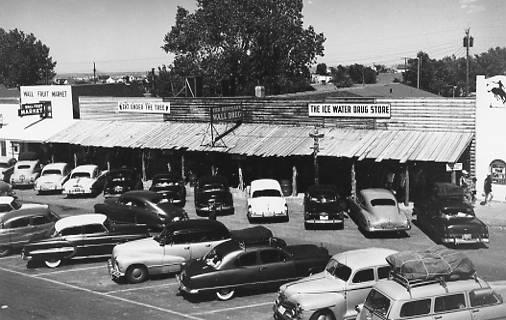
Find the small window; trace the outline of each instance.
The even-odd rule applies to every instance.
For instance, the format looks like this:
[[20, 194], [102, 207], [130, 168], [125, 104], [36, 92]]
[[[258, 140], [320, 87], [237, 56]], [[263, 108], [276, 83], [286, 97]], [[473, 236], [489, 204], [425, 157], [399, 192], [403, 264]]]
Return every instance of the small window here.
[[15, 200], [11, 202], [12, 207], [17, 210], [18, 209], [20, 209], [22, 205], [19, 201], [20, 200], [15, 199]]
[[76, 227], [72, 227], [64, 229], [59, 233], [63, 236], [74, 235], [78, 235], [82, 233], [81, 228], [80, 226]]
[[385, 266], [383, 267], [379, 267], [377, 271], [378, 273], [378, 279], [385, 279], [389, 277], [391, 269], [389, 266]]
[[412, 301], [404, 303], [401, 308], [400, 315], [402, 317], [406, 317], [420, 315], [428, 314], [430, 313], [431, 303], [431, 299], [423, 299], [425, 300]]
[[282, 258], [279, 251], [277, 250], [264, 250], [260, 252], [260, 257], [261, 261], [263, 264], [272, 263], [276, 263], [282, 261]]
[[353, 278], [352, 282], [355, 283], [360, 283], [364, 282], [373, 281], [374, 279], [374, 273], [373, 269], [367, 269], [363, 270], [357, 271]]
[[434, 311], [437, 312], [441, 312], [460, 309], [464, 309], [466, 306], [464, 294], [453, 294], [455, 295], [450, 295], [441, 297], [437, 297], [435, 300], [435, 306]]
[[241, 266], [253, 266], [257, 264], [257, 261], [256, 252], [252, 252], [242, 255], [238, 260], [238, 265]]
[[99, 224], [91, 224], [93, 225], [88, 225], [84, 226], [84, 234], [101, 233], [102, 233], [105, 231], [103, 226]]
[[42, 225], [50, 222], [50, 219], [46, 216], [34, 216], [31, 221], [31, 225]]
[[6, 228], [18, 228], [25, 227], [29, 225], [29, 217], [22, 217], [24, 218], [20, 218], [14, 219], [6, 223]]
[[480, 289], [470, 292], [469, 294], [471, 306], [474, 307], [484, 306], [497, 304], [501, 303], [501, 300], [497, 293], [490, 289]]

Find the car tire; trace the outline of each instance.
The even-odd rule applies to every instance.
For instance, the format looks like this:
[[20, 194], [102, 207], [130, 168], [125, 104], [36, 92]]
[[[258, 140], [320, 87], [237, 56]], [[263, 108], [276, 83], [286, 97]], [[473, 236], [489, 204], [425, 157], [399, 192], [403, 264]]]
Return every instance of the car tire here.
[[305, 230], [309, 230], [313, 228], [312, 227], [309, 223], [305, 222], [304, 221], [304, 226]]
[[9, 255], [11, 251], [11, 248], [7, 246], [1, 246], [0, 249], [0, 257], [3, 257]]
[[310, 318], [310, 320], [335, 320], [335, 318], [332, 312], [328, 310], [322, 310], [315, 312]]
[[125, 275], [126, 278], [129, 283], [133, 283], [133, 284], [142, 282], [146, 280], [148, 276], [148, 272], [146, 267], [144, 266], [139, 265], [135, 265], [129, 267]]
[[216, 292], [216, 296], [219, 300], [224, 301], [230, 300], [235, 294], [235, 289], [233, 288], [225, 288], [217, 291]]
[[60, 266], [62, 261], [61, 259], [53, 259], [49, 260], [44, 260], [44, 264], [49, 268], [56, 268]]

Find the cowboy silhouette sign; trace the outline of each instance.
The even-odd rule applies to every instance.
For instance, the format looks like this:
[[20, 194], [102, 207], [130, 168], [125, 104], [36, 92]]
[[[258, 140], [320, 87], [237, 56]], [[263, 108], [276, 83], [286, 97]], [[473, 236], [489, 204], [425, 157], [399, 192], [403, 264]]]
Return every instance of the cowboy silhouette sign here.
[[494, 87], [487, 91], [490, 92], [491, 92], [496, 99], [504, 104], [505, 102], [506, 104], [506, 94], [504, 86], [501, 80], [500, 80], [496, 82], [491, 82], [491, 84], [497, 84], [497, 87]]

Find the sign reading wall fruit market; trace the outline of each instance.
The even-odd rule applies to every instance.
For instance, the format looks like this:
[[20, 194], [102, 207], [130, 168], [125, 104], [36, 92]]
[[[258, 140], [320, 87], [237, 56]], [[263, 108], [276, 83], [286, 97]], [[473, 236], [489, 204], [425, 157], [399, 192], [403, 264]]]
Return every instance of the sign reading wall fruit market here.
[[170, 102], [149, 102], [151, 101], [137, 102], [124, 101], [118, 102], [117, 111], [118, 112], [141, 113], [159, 113], [170, 114]]
[[231, 122], [238, 121], [242, 120], [242, 107], [239, 105], [236, 105], [232, 106], [225, 106], [211, 107], [210, 109], [210, 113], [213, 121], [218, 122]]
[[391, 118], [391, 105], [386, 103], [380, 104], [345, 103], [318, 103], [316, 104], [308, 104], [308, 112], [310, 117], [314, 116], [323, 117], [340, 117], [344, 118], [348, 117], [353, 118]]
[[74, 118], [74, 106], [72, 96], [72, 87], [68, 85], [43, 85], [39, 86], [20, 86], [20, 106], [18, 110], [18, 115], [19, 117], [40, 115], [41, 118], [51, 118], [55, 120], [63, 122]]
[[39, 115], [43, 118], [52, 118], [52, 114], [51, 101], [40, 101], [42, 102], [34, 103], [30, 103], [22, 104], [20, 105], [20, 109], [18, 109], [18, 116], [20, 117], [32, 115]]

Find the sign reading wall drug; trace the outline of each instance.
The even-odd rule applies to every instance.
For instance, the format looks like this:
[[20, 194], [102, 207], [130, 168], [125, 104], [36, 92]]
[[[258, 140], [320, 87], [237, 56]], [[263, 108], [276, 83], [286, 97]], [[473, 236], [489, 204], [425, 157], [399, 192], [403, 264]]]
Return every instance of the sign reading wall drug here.
[[328, 117], [340, 117], [344, 118], [348, 117], [355, 118], [385, 118], [387, 119], [391, 117], [391, 104], [370, 104], [348, 103], [341, 103], [337, 104], [331, 103], [320, 103], [318, 104], [308, 104], [308, 110], [309, 116]]
[[236, 105], [232, 106], [225, 106], [211, 107], [210, 113], [212, 118], [212, 121], [219, 122], [231, 122], [238, 121], [242, 120], [243, 113], [242, 112], [242, 107], [239, 105]]
[[116, 111], [118, 112], [141, 113], [159, 113], [170, 114], [170, 102], [147, 102], [149, 101], [141, 102], [134, 102], [124, 101], [122, 102], [118, 102], [118, 107]]

